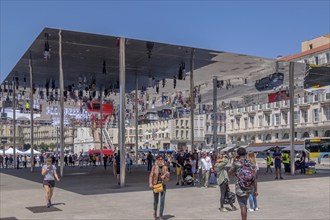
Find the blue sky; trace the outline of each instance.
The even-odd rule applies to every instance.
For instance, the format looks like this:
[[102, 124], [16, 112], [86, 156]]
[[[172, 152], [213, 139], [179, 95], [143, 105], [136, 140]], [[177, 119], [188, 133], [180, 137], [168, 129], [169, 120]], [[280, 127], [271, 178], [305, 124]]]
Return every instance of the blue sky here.
[[197, 47], [274, 58], [278, 55], [288, 55], [300, 52], [301, 41], [308, 40], [329, 33], [330, 7], [329, 0], [306, 0], [302, 1], [290, 0], [271, 1], [267, 0], [249, 1], [114, 1], [71, 1], [67, 0], [49, 1], [31, 1], [1, 0], [0, 26], [1, 36], [0, 82], [4, 79], [44, 27], [49, 27], [135, 38]]

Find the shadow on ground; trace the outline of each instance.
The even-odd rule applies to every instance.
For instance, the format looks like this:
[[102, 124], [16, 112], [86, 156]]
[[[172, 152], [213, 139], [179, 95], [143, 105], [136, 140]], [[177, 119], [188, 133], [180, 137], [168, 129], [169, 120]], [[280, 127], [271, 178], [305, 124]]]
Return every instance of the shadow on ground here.
[[[149, 191], [148, 180], [149, 173], [146, 168], [146, 166], [141, 165], [137, 167], [133, 167], [132, 172], [126, 174], [126, 187], [121, 188], [117, 183], [113, 175], [111, 166], [106, 170], [100, 166], [95, 168], [93, 167], [85, 167], [81, 168], [77, 167], [64, 167], [64, 176], [60, 182], [56, 182], [56, 187], [78, 194], [85, 195], [105, 194], [116, 193], [142, 191]], [[0, 173], [2, 173], [31, 181], [42, 184], [41, 167], [36, 167], [34, 172], [31, 172], [30, 169], [0, 169]], [[302, 175], [297, 172], [296, 175], [291, 176], [290, 174], [283, 174], [284, 180], [308, 179], [313, 178], [326, 177], [330, 177], [330, 171], [329, 167], [325, 167], [317, 170], [319, 171], [315, 174], [311, 175]], [[284, 181], [282, 180], [274, 180], [275, 176], [273, 170], [273, 174], [265, 174], [265, 168], [261, 168], [258, 172], [258, 182], [277, 181]], [[181, 186], [176, 186], [176, 175], [172, 171], [170, 180], [167, 185], [168, 190], [169, 189], [181, 188]], [[233, 178], [231, 178], [231, 183], [233, 183]], [[198, 184], [194, 187], [200, 187]], [[182, 186], [184, 187], [191, 187], [189, 186]]]

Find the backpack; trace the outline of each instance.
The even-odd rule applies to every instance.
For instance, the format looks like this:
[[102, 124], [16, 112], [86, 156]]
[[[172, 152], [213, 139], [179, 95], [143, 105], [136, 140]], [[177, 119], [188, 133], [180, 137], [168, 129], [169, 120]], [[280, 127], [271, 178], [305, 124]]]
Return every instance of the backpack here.
[[245, 159], [245, 160], [240, 162], [242, 162], [242, 167], [238, 170], [237, 175], [237, 180], [239, 185], [242, 190], [251, 190], [252, 185], [254, 182], [256, 178], [256, 173], [250, 161]]

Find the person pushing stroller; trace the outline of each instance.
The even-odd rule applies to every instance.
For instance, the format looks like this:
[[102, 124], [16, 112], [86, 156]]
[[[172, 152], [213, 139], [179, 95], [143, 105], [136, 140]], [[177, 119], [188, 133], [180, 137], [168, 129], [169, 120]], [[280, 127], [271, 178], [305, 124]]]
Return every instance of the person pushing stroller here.
[[188, 185], [192, 185], [193, 187], [194, 183], [192, 168], [192, 164], [191, 166], [190, 161], [189, 159], [186, 159], [185, 162], [183, 169], [183, 183]]

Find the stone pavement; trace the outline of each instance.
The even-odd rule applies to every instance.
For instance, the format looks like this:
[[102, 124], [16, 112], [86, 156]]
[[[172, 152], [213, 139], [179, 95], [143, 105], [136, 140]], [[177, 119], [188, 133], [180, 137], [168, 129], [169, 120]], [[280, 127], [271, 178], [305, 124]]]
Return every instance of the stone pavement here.
[[[32, 173], [26, 169], [0, 169], [0, 219], [12, 218], [13, 219], [132, 219], [152, 219], [153, 198], [152, 193], [148, 188], [148, 173], [145, 166], [134, 167], [132, 173], [127, 174], [127, 187], [123, 188], [118, 187], [112, 173], [112, 168], [105, 171], [102, 167], [93, 168], [65, 167], [65, 177], [56, 185], [53, 201], [55, 207], [62, 211], [34, 213], [25, 207], [45, 206], [44, 195], [42, 185], [42, 179], [39, 167]], [[258, 201], [259, 211], [248, 213], [248, 219], [267, 219], [271, 220], [304, 219], [308, 220], [325, 219], [330, 219], [330, 177], [330, 167], [321, 167], [316, 175], [284, 175], [285, 180], [274, 180], [274, 175], [264, 174], [266, 168], [262, 167], [258, 174], [259, 180], [258, 190], [259, 194]], [[240, 219], [240, 211], [223, 213], [219, 211], [219, 187], [213, 186], [208, 188], [175, 186], [176, 180], [175, 174], [171, 172], [171, 177], [166, 194], [166, 201], [164, 214], [166, 219]], [[230, 189], [234, 191], [234, 185], [230, 183]]]

